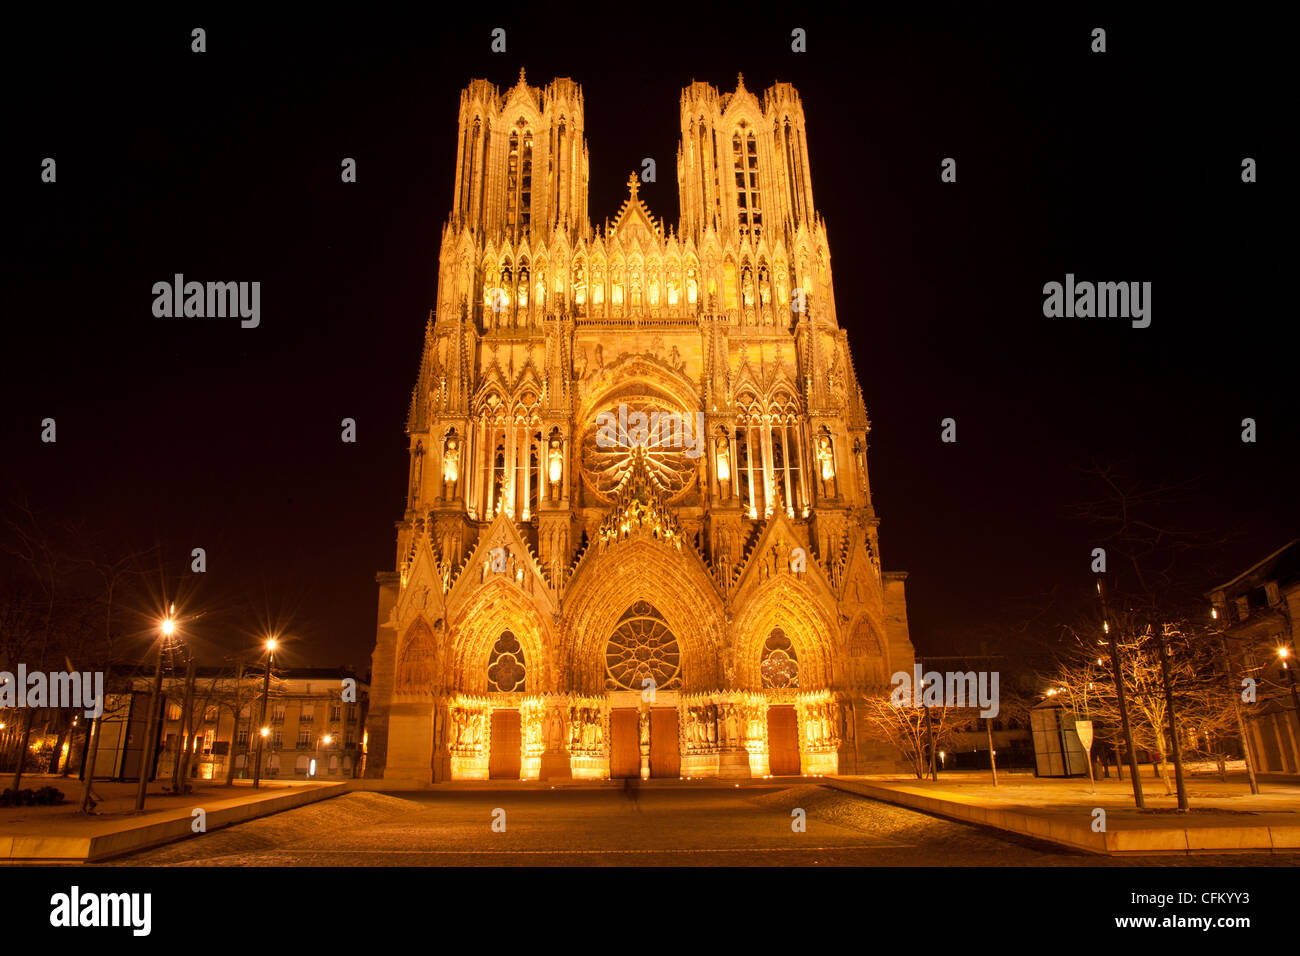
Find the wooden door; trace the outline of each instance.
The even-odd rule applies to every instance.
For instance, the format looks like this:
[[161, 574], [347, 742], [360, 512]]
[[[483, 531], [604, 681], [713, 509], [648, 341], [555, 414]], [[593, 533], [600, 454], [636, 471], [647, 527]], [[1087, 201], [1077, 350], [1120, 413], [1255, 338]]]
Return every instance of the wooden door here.
[[650, 711], [650, 777], [662, 777], [675, 778], [680, 776], [680, 752], [678, 730], [678, 712], [676, 708], [655, 708]]
[[786, 775], [797, 775], [801, 773], [797, 717], [794, 706], [790, 705], [780, 705], [768, 707], [768, 736], [770, 773], [775, 776]]
[[610, 731], [610, 778], [640, 778], [639, 725], [638, 711], [634, 708], [615, 708], [611, 710]]
[[489, 777], [493, 779], [521, 779], [521, 720], [518, 710], [494, 710], [492, 714], [491, 727], [489, 770]]

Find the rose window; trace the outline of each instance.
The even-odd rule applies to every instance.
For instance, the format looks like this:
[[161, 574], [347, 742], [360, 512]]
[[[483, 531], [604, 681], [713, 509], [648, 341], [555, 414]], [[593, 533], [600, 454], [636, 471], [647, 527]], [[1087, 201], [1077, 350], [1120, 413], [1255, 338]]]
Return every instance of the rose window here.
[[607, 673], [606, 688], [642, 691], [648, 677], [658, 690], [680, 689], [680, 651], [677, 641], [660, 613], [647, 602], [639, 601], [626, 611], [608, 642], [606, 654]]
[[639, 446], [647, 469], [669, 502], [678, 501], [693, 485], [697, 476], [697, 464], [702, 451], [702, 414], [678, 411], [672, 402], [655, 394], [624, 396], [599, 412], [584, 437], [581, 448], [581, 474], [586, 484], [602, 501], [611, 502], [633, 465], [632, 447]]

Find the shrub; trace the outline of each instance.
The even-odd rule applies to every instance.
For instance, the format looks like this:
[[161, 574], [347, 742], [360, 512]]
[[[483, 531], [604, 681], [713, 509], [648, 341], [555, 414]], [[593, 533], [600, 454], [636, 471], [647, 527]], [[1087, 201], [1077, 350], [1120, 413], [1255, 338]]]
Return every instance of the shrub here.
[[35, 790], [31, 789], [15, 790], [11, 788], [0, 793], [0, 806], [37, 806], [56, 805], [65, 802], [64, 794], [58, 789], [52, 786], [45, 786]]

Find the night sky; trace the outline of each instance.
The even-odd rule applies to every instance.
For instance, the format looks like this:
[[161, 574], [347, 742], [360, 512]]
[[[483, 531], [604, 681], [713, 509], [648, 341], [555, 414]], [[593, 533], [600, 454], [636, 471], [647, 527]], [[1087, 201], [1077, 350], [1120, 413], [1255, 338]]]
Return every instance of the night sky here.
[[[1297, 534], [1294, 305], [1279, 294], [1292, 269], [1278, 235], [1283, 204], [1283, 31], [1260, 16], [1145, 23], [1115, 12], [1039, 19], [970, 11], [958, 18], [827, 20], [790, 6], [787, 21], [737, 15], [712, 25], [648, 8], [634, 21], [567, 14], [562, 32], [511, 14], [435, 26], [391, 16], [305, 14], [296, 22], [173, 14], [137, 21], [44, 14], [11, 23], [6, 61], [6, 313], [2, 397], [4, 500], [27, 499], [42, 515], [132, 547], [156, 544], [179, 566], [195, 546], [207, 549], [208, 573], [186, 585], [192, 606], [226, 612], [232, 647], [257, 628], [254, 610], [288, 627], [295, 664], [368, 666], [375, 633], [376, 571], [392, 569], [408, 463], [403, 426], [436, 284], [437, 248], [453, 193], [459, 91], [476, 76], [510, 87], [523, 66], [534, 86], [566, 74], [583, 84], [591, 171], [589, 215], [597, 225], [616, 212], [643, 157], [656, 158], [659, 180], [640, 189], [652, 212], [675, 224], [679, 90], [694, 79], [760, 92], [777, 79], [794, 83], [805, 106], [815, 202], [827, 222], [840, 321], [848, 327], [872, 425], [870, 463], [885, 569], [908, 571], [909, 618], [917, 651], [937, 655], [1017, 632], [1036, 601], [1089, 588], [1090, 531], [1069, 518], [1070, 504], [1090, 494], [1077, 469], [1114, 460], [1145, 482], [1197, 482], [1181, 508], [1188, 523], [1233, 534], [1205, 574], [1238, 571]], [[195, 280], [262, 282], [261, 327], [243, 330], [237, 320], [155, 319], [151, 286], [180, 272]], [[1042, 286], [1070, 272], [1083, 280], [1152, 282], [1152, 324], [1044, 318]], [[808, 54], [790, 53], [790, 28], [808, 30]], [[341, 158], [357, 159], [358, 183], [340, 183]], [[489, 52], [492, 27], [506, 28], [508, 53]], [[206, 28], [208, 53], [190, 53], [192, 27]], [[1106, 27], [1108, 52], [1090, 53], [1092, 27]], [[1258, 420], [1258, 443], [1241, 443], [1242, 417]], [[358, 443], [340, 442], [341, 418], [358, 421]], [[1259, 183], [1241, 183], [1244, 156], [1258, 160]], [[39, 181], [43, 157], [57, 159], [57, 184]], [[957, 159], [957, 183], [940, 183], [942, 158]], [[942, 418], [956, 418], [958, 442], [940, 443]], [[39, 440], [44, 417], [57, 419], [57, 444]]]

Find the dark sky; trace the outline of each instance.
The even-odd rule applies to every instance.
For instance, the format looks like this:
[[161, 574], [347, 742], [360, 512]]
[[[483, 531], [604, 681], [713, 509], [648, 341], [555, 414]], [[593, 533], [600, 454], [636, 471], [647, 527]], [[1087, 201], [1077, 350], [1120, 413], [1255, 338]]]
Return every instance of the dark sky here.
[[[886, 569], [907, 570], [912, 638], [925, 654], [958, 648], [973, 635], [1009, 633], [1040, 594], [1088, 587], [1089, 531], [1066, 518], [1070, 504], [1086, 494], [1076, 470], [1095, 459], [1120, 461], [1142, 481], [1198, 481], [1185, 509], [1189, 519], [1236, 535], [1215, 560], [1231, 571], [1297, 534], [1294, 305], [1278, 294], [1294, 268], [1279, 242], [1286, 162], [1281, 151], [1283, 31], [1260, 16], [1146, 23], [1106, 12], [1036, 19], [969, 10], [959, 18], [829, 20], [790, 7], [790, 23], [734, 17], [715, 25], [648, 14], [624, 23], [611, 8], [595, 17], [567, 16], [561, 31], [513, 15], [434, 25], [387, 16], [305, 14], [295, 22], [170, 14], [137, 22], [35, 14], [10, 26], [5, 83], [7, 255], [2, 448], [6, 496], [130, 546], [157, 544], [176, 563], [204, 546], [209, 571], [191, 586], [193, 607], [258, 607], [290, 628], [300, 663], [367, 665], [374, 637], [375, 571], [392, 568], [407, 466], [403, 425], [435, 286], [438, 241], [452, 199], [458, 93], [475, 76], [509, 87], [523, 65], [534, 85], [565, 74], [583, 84], [591, 161], [590, 216], [598, 224], [618, 210], [628, 173], [655, 157], [660, 179], [640, 191], [654, 212], [675, 223], [679, 92], [694, 78], [732, 91], [738, 70], [756, 92], [778, 79], [795, 83], [806, 108], [815, 200], [828, 225], [840, 320], [848, 328], [873, 427], [870, 465]], [[153, 318], [151, 286], [179, 272], [199, 280], [261, 281], [262, 324]], [[1084, 280], [1153, 282], [1151, 325], [1043, 318], [1042, 286], [1070, 272]], [[189, 52], [191, 27], [207, 28], [208, 53]], [[1241, 183], [1242, 157], [1258, 159], [1260, 183]], [[1107, 53], [1088, 52], [1092, 27], [1107, 27]], [[1240, 442], [1240, 419], [1258, 419], [1258, 444]], [[507, 54], [489, 52], [491, 27], [507, 29]], [[342, 157], [358, 160], [358, 184], [340, 183]], [[808, 30], [808, 53], [790, 53], [789, 30]], [[957, 444], [939, 442], [941, 418], [957, 419]], [[940, 183], [939, 162], [957, 159], [958, 183]], [[58, 443], [40, 443], [42, 418], [57, 419]], [[57, 159], [57, 184], [39, 182], [43, 157]], [[340, 442], [341, 418], [357, 420], [359, 442]]]

